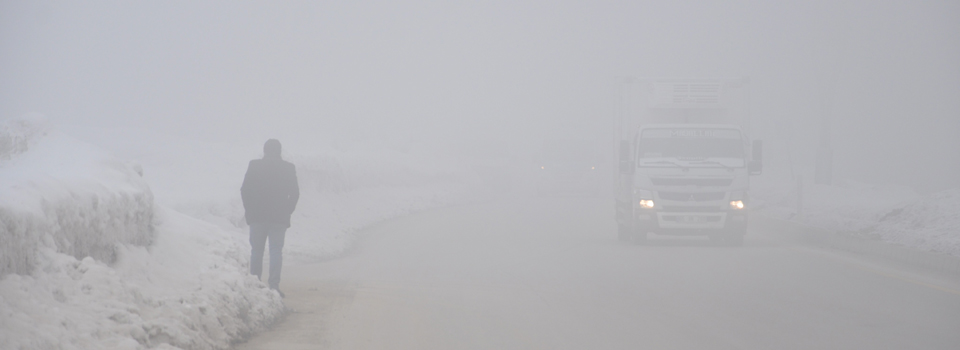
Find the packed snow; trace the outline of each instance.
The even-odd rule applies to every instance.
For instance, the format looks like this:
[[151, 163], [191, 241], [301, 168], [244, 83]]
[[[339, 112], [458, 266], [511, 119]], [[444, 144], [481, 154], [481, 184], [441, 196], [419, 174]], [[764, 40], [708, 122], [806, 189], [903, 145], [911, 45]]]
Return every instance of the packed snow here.
[[82, 259], [88, 255], [102, 261], [111, 262], [115, 260], [114, 243], [148, 245], [153, 239], [153, 195], [134, 164], [125, 163], [115, 159], [96, 147], [82, 143], [52, 128], [40, 118], [7, 120], [0, 127], [0, 144], [11, 145], [0, 149], [3, 159], [0, 166], [0, 218], [4, 223], [0, 240], [3, 254], [0, 258], [0, 274], [31, 272], [35, 266], [37, 249], [44, 246], [56, 247], [57, 251]]
[[[67, 349], [224, 349], [277, 321], [285, 312], [280, 296], [249, 274], [249, 243], [238, 191], [248, 159], [260, 157], [258, 144], [250, 153], [238, 152], [244, 145], [207, 142], [133, 129], [88, 129], [53, 126], [39, 117], [8, 120], [0, 129], [0, 239], [2, 278], [0, 282], [0, 349], [62, 348]], [[297, 165], [302, 197], [286, 239], [285, 252], [289, 263], [330, 258], [349, 249], [359, 228], [399, 215], [467, 199], [467, 189], [477, 180], [455, 163], [437, 167], [438, 161], [394, 151], [338, 152], [330, 149], [309, 153], [285, 149], [285, 157]]]
[[[906, 187], [891, 185], [874, 185], [850, 181], [842, 181], [832, 186], [807, 184], [803, 186], [790, 185], [773, 186], [762, 182], [751, 191], [759, 212], [779, 218], [790, 220], [837, 233], [896, 244], [931, 252], [945, 253], [960, 256], [960, 189], [952, 189], [926, 195], [922, 195]], [[798, 192], [800, 209], [798, 211]]]
[[7, 349], [140, 349], [151, 348], [224, 349], [232, 343], [266, 327], [282, 316], [283, 306], [280, 297], [247, 272], [248, 249], [229, 233], [214, 226], [162, 207], [156, 217], [157, 239], [150, 247], [117, 244], [119, 260], [111, 265], [88, 256], [80, 260], [47, 247], [40, 250], [38, 269], [29, 275], [9, 274], [0, 283], [0, 312], [4, 316], [0, 322], [0, 347]]
[[879, 217], [879, 222], [874, 230], [875, 234], [884, 241], [937, 252], [942, 252], [960, 256], [960, 189], [952, 189], [921, 197], [907, 203], [896, 206]]

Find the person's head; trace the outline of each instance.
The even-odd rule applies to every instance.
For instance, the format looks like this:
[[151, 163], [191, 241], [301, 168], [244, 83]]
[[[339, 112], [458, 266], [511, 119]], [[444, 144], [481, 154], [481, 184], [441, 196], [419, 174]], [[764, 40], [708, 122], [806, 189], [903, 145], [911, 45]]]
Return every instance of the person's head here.
[[277, 159], [281, 158], [281, 145], [279, 141], [275, 139], [269, 139], [264, 145], [264, 159]]

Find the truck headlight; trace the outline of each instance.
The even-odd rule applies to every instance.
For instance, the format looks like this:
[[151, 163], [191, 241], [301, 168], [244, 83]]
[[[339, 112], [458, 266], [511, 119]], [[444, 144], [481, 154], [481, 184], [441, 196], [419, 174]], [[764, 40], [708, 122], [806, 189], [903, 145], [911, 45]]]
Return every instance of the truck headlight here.
[[639, 202], [639, 206], [642, 208], [646, 209], [650, 209], [654, 208], [655, 205], [653, 200], [641, 199]]
[[730, 208], [734, 210], [740, 210], [744, 209], [745, 205], [743, 201], [741, 200], [730, 201]]

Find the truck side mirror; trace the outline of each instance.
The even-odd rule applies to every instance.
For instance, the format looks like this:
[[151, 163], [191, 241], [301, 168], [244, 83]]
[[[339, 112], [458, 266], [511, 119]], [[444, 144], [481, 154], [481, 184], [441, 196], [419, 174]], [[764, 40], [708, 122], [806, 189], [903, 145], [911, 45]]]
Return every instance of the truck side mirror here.
[[762, 156], [762, 149], [763, 149], [761, 140], [754, 140], [752, 146], [752, 160], [748, 164], [748, 170], [751, 175], [761, 175], [763, 167]]
[[620, 144], [619, 159], [619, 172], [623, 174], [632, 174], [635, 168], [634, 162], [632, 160], [630, 143], [625, 140], [621, 140]]

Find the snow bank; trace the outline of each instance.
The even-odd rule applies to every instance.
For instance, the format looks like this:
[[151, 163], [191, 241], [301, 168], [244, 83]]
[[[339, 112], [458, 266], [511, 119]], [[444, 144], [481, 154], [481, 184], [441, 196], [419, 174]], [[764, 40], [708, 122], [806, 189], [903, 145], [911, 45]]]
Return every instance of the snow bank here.
[[118, 262], [112, 266], [88, 257], [81, 260], [43, 248], [40, 268], [32, 275], [8, 275], [0, 283], [0, 349], [144, 349], [148, 348], [223, 349], [272, 323], [281, 316], [283, 307], [279, 296], [247, 272], [247, 251], [231, 235], [213, 226], [167, 209], [159, 209], [156, 242], [150, 248], [127, 245], [120, 246]]
[[790, 220], [841, 234], [899, 244], [927, 251], [945, 253], [960, 256], [960, 189], [954, 189], [923, 196], [908, 188], [897, 186], [880, 186], [848, 181], [844, 181], [835, 186], [807, 185], [801, 189], [802, 211], [797, 212], [797, 186], [757, 186], [751, 192], [757, 211], [777, 218]]
[[873, 232], [880, 240], [918, 248], [929, 251], [949, 253], [960, 257], [960, 189], [952, 189], [916, 199], [887, 211], [879, 217], [879, 223], [874, 227]]
[[3, 275], [0, 279], [0, 349], [136, 349], [155, 348], [222, 349], [252, 333], [264, 328], [281, 316], [284, 307], [278, 295], [248, 273], [249, 248], [241, 237], [204, 222], [154, 204], [153, 196], [137, 166], [118, 161], [102, 150], [69, 137], [37, 120], [14, 120], [0, 126], [3, 154], [0, 166], [0, 242]]
[[135, 166], [117, 161], [99, 149], [79, 142], [46, 126], [41, 120], [11, 120], [0, 125], [6, 159], [0, 162], [0, 250], [0, 276], [12, 273], [24, 274], [32, 271], [36, 264], [37, 252], [43, 243], [52, 244], [57, 251], [79, 258], [88, 256], [110, 263], [116, 260], [115, 243], [149, 245], [154, 237], [152, 225], [153, 209], [153, 196], [148, 186], [137, 172]]

